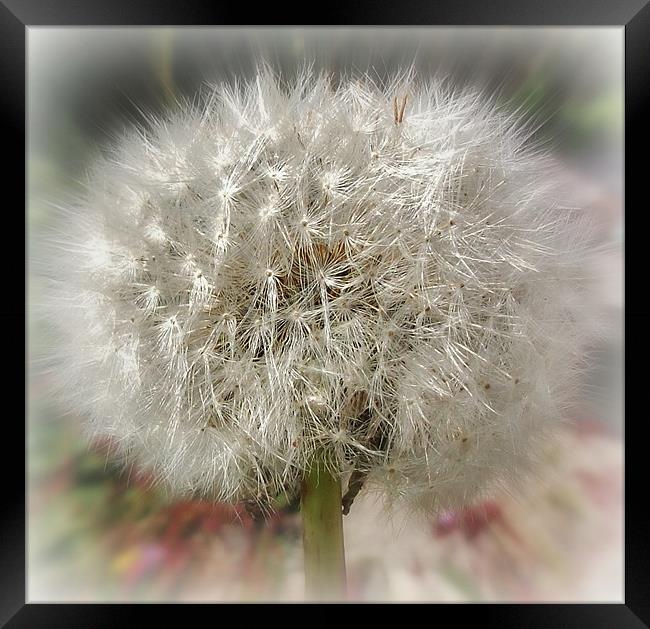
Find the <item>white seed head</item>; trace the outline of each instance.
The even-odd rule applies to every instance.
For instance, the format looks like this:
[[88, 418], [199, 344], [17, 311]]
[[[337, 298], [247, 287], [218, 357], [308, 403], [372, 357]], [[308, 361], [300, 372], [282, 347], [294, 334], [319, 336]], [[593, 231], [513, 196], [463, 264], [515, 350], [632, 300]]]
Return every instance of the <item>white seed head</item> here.
[[535, 445], [559, 417], [574, 384], [581, 337], [580, 221], [556, 199], [557, 180], [548, 157], [527, 147], [531, 137], [520, 123], [477, 93], [450, 90], [441, 82], [377, 85], [368, 79], [343, 81], [335, 89], [327, 78], [306, 73], [288, 86], [265, 72], [239, 90], [217, 86], [201, 106], [187, 107], [123, 138], [92, 166], [83, 200], [67, 211], [67, 224], [48, 263], [52, 275], [48, 304], [62, 337], [58, 356], [64, 396], [72, 409], [85, 415], [91, 435], [111, 435], [125, 456], [150, 469], [177, 492], [233, 501], [294, 492], [316, 450], [326, 449], [332, 469], [341, 475], [353, 468], [368, 474], [368, 485], [437, 509], [469, 500], [491, 484], [515, 479], [534, 457]]

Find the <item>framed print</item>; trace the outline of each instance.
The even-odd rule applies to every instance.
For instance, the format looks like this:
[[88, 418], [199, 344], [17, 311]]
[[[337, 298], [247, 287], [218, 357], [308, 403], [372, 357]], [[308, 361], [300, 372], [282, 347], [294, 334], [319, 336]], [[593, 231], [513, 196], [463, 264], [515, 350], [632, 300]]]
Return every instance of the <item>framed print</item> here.
[[[624, 231], [624, 212], [645, 180], [631, 150], [641, 145], [648, 53], [648, 6], [630, 1], [611, 7], [517, 5], [471, 6], [472, 24], [462, 24], [458, 3], [419, 15], [387, 9], [382, 24], [361, 25], [351, 12], [345, 25], [240, 26], [191, 2], [186, 10], [131, 4], [132, 20], [116, 9], [3, 3], [6, 137], [26, 160], [8, 159], [6, 182], [25, 197], [25, 310], [10, 306], [6, 325], [25, 323], [25, 483], [6, 483], [4, 622], [10, 627], [72, 622], [111, 624], [118, 615], [143, 613], [142, 603], [473, 603], [443, 610], [495, 615], [504, 625], [644, 626], [648, 577], [639, 450], [644, 442], [637, 422], [624, 416], [624, 394], [633, 391], [642, 369], [623, 369], [645, 352], [643, 333], [626, 347], [627, 324], [644, 322], [638, 263], [628, 263], [624, 292], [624, 253], [644, 251], [627, 243], [645, 233], [642, 225]], [[19, 390], [16, 366], [6, 360], [7, 390]], [[6, 479], [21, 476], [7, 459]], [[192, 608], [168, 605], [171, 615]]]

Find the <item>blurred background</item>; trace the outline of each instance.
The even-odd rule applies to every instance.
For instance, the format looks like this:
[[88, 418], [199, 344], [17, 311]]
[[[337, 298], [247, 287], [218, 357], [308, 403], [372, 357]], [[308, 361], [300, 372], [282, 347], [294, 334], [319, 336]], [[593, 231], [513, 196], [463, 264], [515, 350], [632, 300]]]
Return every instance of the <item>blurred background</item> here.
[[[619, 28], [369, 28], [287, 29], [134, 28], [29, 28], [28, 38], [28, 250], [33, 258], [40, 232], [51, 223], [54, 206], [72, 197], [95, 148], [129, 125], [143, 121], [143, 112], [159, 112], [181, 94], [191, 98], [204, 83], [248, 77], [262, 59], [289, 77], [306, 62], [334, 73], [367, 72], [379, 79], [412, 64], [420, 75], [452, 76], [456, 83], [480, 85], [511, 109], [522, 108], [539, 126], [538, 134], [571, 176], [573, 200], [595, 214], [603, 248], [596, 261], [600, 293], [594, 296], [594, 319], [604, 323], [589, 352], [590, 370], [583, 384], [582, 402], [557, 443], [548, 447], [546, 467], [516, 496], [500, 494], [479, 505], [426, 520], [383, 514], [381, 502], [361, 494], [344, 520], [350, 596], [353, 600], [440, 601], [623, 601], [623, 451], [622, 380], [623, 30]], [[47, 372], [40, 363], [48, 351], [48, 333], [32, 311], [40, 298], [40, 281], [28, 262], [28, 601], [143, 601], [302, 600], [303, 584], [300, 518], [290, 505], [264, 524], [253, 522], [243, 508], [197, 501], [173, 501], [134, 469], [125, 474], [112, 465], [109, 451], [84, 442], [77, 417], [66, 415], [47, 394]]]

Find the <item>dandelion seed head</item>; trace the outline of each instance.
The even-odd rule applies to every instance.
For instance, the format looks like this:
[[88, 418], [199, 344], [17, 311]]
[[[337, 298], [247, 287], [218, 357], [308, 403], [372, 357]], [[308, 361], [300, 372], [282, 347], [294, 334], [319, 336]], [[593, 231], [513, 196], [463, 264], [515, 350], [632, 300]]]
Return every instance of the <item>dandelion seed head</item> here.
[[218, 500], [249, 500], [295, 491], [315, 451], [325, 448], [332, 470], [343, 475], [352, 468], [368, 473], [367, 484], [390, 497], [440, 509], [469, 501], [491, 485], [514, 481], [534, 458], [535, 447], [564, 413], [579, 371], [585, 286], [579, 270], [586, 243], [579, 218], [556, 197], [556, 172], [547, 154], [532, 148], [526, 126], [478, 93], [451, 89], [439, 80], [404, 86], [400, 79], [379, 86], [368, 78], [331, 85], [327, 77], [306, 73], [289, 85], [266, 71], [239, 88], [216, 86], [202, 103], [167, 117], [154, 118], [149, 127], [126, 137], [92, 166], [83, 198], [67, 212], [68, 228], [51, 261], [50, 305], [60, 336], [61, 394], [72, 409], [85, 415], [90, 435], [112, 435], [124, 456], [145, 466], [179, 494], [195, 493]]

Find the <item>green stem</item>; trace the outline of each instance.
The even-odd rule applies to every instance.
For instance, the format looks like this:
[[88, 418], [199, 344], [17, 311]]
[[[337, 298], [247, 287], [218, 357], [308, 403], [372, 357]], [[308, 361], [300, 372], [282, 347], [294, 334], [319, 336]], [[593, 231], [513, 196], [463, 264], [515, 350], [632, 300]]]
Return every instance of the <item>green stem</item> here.
[[323, 452], [315, 457], [310, 470], [302, 483], [301, 498], [301, 509], [303, 524], [303, 537], [306, 595], [309, 600], [344, 600], [346, 596], [346, 578], [342, 520], [341, 479], [333, 476], [325, 467]]

